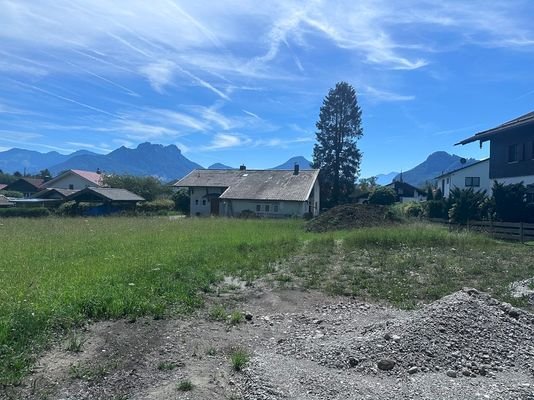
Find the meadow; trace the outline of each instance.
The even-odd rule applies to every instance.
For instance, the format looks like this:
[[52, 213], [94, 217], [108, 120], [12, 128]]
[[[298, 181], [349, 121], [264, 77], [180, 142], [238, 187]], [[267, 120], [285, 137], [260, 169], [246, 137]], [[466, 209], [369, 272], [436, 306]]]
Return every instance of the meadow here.
[[158, 319], [190, 312], [202, 306], [204, 293], [212, 293], [225, 276], [236, 277], [250, 283], [263, 276], [274, 285], [318, 289], [334, 294], [355, 295], [373, 301], [387, 301], [403, 308], [412, 308], [467, 286], [472, 286], [487, 291], [504, 300], [510, 300], [507, 289], [509, 282], [534, 276], [534, 258], [530, 246], [500, 242], [475, 234], [449, 232], [443, 227], [412, 223], [391, 227], [317, 234], [305, 232], [301, 220], [171, 219], [162, 217], [144, 218], [84, 218], [0, 219], [0, 384], [15, 383], [27, 373], [35, 358], [54, 338], [67, 337], [71, 330], [92, 320], [124, 318], [134, 319], [145, 314]]

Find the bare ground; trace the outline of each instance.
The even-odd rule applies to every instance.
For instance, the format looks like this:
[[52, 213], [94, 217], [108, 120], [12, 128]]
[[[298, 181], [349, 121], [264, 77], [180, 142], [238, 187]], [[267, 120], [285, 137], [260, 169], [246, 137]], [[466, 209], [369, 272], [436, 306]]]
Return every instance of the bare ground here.
[[[66, 351], [67, 341], [59, 342], [39, 359], [31, 375], [18, 387], [3, 388], [0, 399], [60, 399], [64, 400], [101, 399], [406, 399], [534, 399], [534, 351], [527, 339], [534, 327], [532, 315], [522, 312], [516, 315], [507, 308], [477, 295], [459, 293], [427, 312], [450, 309], [462, 315], [455, 307], [473, 303], [482, 310], [491, 309], [492, 314], [474, 316], [489, 324], [495, 317], [503, 327], [503, 334], [510, 335], [510, 346], [497, 355], [510, 358], [506, 363], [484, 347], [485, 338], [472, 356], [467, 348], [456, 364], [447, 365], [449, 358], [434, 356], [414, 364], [402, 361], [415, 359], [412, 353], [424, 351], [396, 347], [405, 338], [429, 336], [428, 342], [437, 348], [440, 338], [447, 338], [448, 333], [426, 332], [425, 310], [406, 312], [385, 305], [365, 303], [353, 298], [328, 296], [319, 292], [270, 288], [259, 281], [254, 287], [244, 287], [207, 298], [205, 308], [193, 315], [179, 319], [155, 320], [151, 318], [100, 322], [89, 325], [80, 333], [83, 343], [81, 352]], [[210, 319], [209, 310], [215, 304], [222, 304], [228, 309], [249, 314], [252, 318], [235, 325]], [[246, 368], [239, 372], [233, 370], [230, 355], [237, 349], [242, 349], [252, 356]], [[391, 371], [377, 369], [377, 363], [389, 354], [396, 364]], [[482, 374], [484, 366], [473, 367], [478, 353], [484, 359], [489, 354], [487, 373]], [[191, 382], [192, 390], [179, 390], [182, 382]], [[464, 351], [461, 341], [449, 353]], [[487, 325], [489, 342], [495, 330], [492, 325]], [[450, 332], [451, 336], [473, 335], [467, 332]], [[470, 374], [464, 373], [464, 360]], [[390, 331], [399, 335], [388, 336]]]

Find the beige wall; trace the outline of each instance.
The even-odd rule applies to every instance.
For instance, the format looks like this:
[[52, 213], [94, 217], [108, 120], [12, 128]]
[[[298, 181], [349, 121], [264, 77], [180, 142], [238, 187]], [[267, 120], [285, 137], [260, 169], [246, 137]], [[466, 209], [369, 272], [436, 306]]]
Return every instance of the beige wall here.
[[85, 179], [84, 179], [77, 175], [73, 174], [70, 174], [66, 176], [57, 180], [50, 185], [46, 185], [46, 187], [65, 189], [69, 189], [78, 190], [84, 189], [88, 187], [93, 187], [98, 186]]
[[[211, 194], [216, 194], [220, 195], [227, 188], [201, 187], [189, 188], [190, 200], [191, 216], [209, 216], [211, 213], [211, 202], [210, 197], [206, 197], [206, 195]], [[220, 209], [219, 215], [222, 215], [221, 208]]]

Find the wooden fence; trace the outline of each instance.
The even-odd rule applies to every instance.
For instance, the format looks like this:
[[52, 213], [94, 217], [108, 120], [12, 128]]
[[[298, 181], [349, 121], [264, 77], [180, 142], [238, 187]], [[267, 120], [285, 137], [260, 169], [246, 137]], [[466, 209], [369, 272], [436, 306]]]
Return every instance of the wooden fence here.
[[529, 241], [534, 241], [534, 224], [519, 222], [505, 222], [483, 221], [471, 221], [464, 225], [449, 222], [448, 220], [431, 218], [430, 221], [433, 222], [440, 223], [448, 225], [450, 230], [456, 228], [465, 228], [469, 230], [485, 233], [493, 237], [494, 238], [508, 240], [516, 240], [522, 243]]

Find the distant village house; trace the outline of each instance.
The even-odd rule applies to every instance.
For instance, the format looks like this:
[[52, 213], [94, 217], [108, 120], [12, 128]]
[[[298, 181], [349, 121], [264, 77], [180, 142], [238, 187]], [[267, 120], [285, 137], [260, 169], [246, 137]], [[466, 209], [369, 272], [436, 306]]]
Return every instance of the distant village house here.
[[300, 170], [297, 164], [293, 170], [248, 170], [242, 165], [239, 170], [204, 170], [196, 169], [172, 186], [189, 188], [191, 212], [191, 216], [202, 216], [217, 215], [235, 217], [247, 212], [251, 212], [258, 216], [270, 218], [296, 216], [302, 217], [307, 214], [314, 216], [319, 215], [320, 205], [320, 195], [318, 178], [319, 170]]

